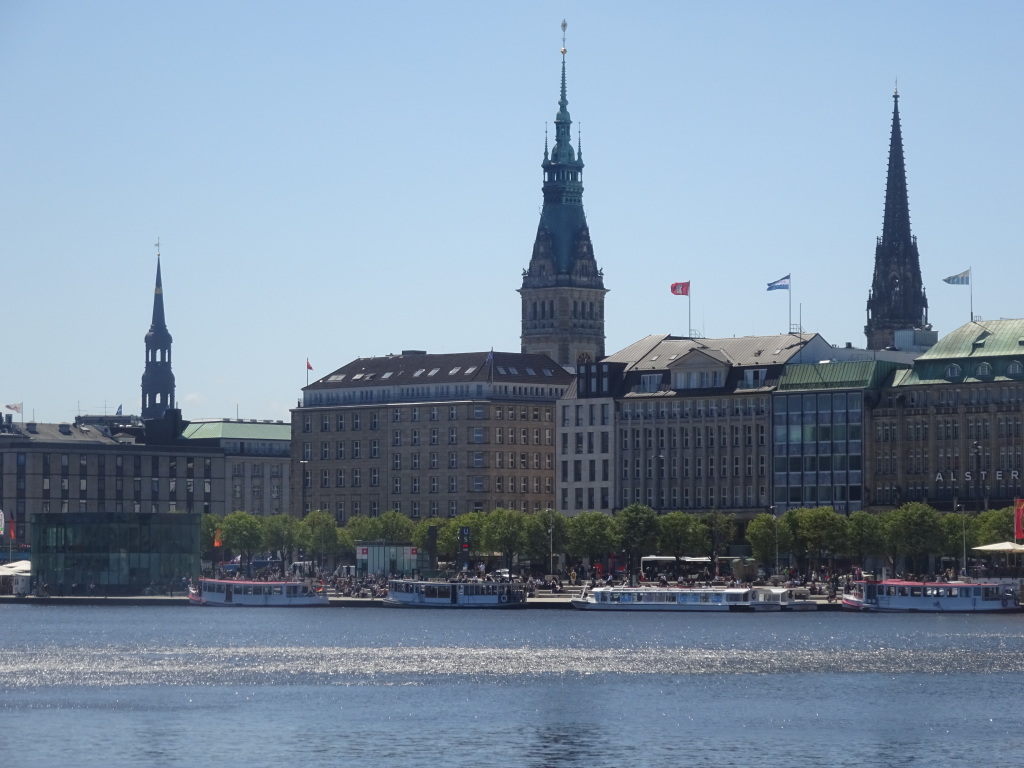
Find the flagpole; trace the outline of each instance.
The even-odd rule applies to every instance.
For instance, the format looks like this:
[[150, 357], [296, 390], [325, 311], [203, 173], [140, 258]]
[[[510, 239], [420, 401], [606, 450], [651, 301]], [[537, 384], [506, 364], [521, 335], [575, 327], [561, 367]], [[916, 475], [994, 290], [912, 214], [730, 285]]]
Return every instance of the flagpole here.
[[974, 322], [973, 305], [973, 273], [972, 268], [969, 268], [968, 273], [969, 280], [968, 281], [970, 292], [970, 322]]
[[688, 338], [692, 338], [692, 299], [691, 292], [688, 288], [687, 294], [688, 304], [688, 321], [686, 337]]
[[788, 300], [788, 322], [787, 333], [791, 333], [792, 329], [792, 281], [791, 276], [789, 280], [788, 291], [787, 291], [789, 295]]

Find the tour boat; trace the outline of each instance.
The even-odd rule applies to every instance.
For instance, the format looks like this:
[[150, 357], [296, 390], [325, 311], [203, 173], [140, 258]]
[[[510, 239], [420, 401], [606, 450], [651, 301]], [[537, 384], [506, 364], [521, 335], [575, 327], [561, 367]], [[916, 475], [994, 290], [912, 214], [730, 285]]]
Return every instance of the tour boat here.
[[277, 607], [302, 606], [329, 606], [327, 594], [322, 586], [302, 581], [251, 581], [201, 578], [198, 582], [198, 587], [189, 589], [189, 600], [192, 605]]
[[763, 602], [771, 603], [778, 602], [780, 606], [780, 610], [785, 612], [800, 611], [813, 611], [818, 609], [818, 603], [810, 597], [809, 591], [805, 588], [781, 587], [761, 587], [756, 589], [758, 601], [754, 603], [754, 609], [759, 610], [758, 606]]
[[581, 595], [570, 600], [572, 607], [580, 610], [623, 611], [783, 611], [782, 595], [773, 593], [770, 587], [638, 587], [616, 586], [585, 589]]
[[382, 604], [392, 607], [427, 607], [476, 609], [523, 608], [527, 603], [526, 585], [518, 582], [497, 582], [483, 581], [453, 582], [423, 581], [408, 579], [394, 579], [389, 582], [388, 593]]
[[878, 612], [953, 612], [969, 613], [1018, 612], [1024, 609], [1020, 606], [1017, 594], [1010, 588], [997, 583], [943, 582], [915, 582], [896, 579], [889, 579], [882, 581], [854, 581], [852, 592], [843, 595], [842, 608], [852, 610]]

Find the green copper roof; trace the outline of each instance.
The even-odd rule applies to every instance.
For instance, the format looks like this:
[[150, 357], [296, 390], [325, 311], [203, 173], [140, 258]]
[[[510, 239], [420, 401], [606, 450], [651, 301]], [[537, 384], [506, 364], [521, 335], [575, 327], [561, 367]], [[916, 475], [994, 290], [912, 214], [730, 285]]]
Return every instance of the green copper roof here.
[[[975, 321], [964, 325], [944, 337], [934, 346], [914, 361], [913, 371], [899, 382], [899, 386], [927, 384], [955, 384], [973, 382], [1024, 381], [1024, 375], [1015, 371], [1024, 369], [1024, 318], [1007, 320]], [[959, 375], [950, 375], [959, 370]]]
[[291, 438], [291, 428], [290, 423], [246, 420], [229, 420], [199, 421], [192, 421], [181, 436], [185, 439], [217, 439], [277, 441], [289, 442]]
[[786, 365], [776, 391], [805, 391], [851, 389], [879, 389], [892, 372], [902, 367], [899, 363], [884, 361], [855, 361], [812, 364]]

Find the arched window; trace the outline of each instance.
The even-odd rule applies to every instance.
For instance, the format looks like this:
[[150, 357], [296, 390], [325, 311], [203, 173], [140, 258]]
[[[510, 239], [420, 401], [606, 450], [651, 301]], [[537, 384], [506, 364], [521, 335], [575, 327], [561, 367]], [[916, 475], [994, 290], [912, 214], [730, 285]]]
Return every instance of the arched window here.
[[1007, 371], [1007, 375], [1021, 375], [1024, 371], [1024, 367], [1020, 361], [1011, 361], [1008, 366]]
[[983, 362], [977, 366], [976, 377], [988, 377], [992, 375], [992, 367], [988, 362]]
[[962, 372], [960, 366], [956, 364], [952, 364], [947, 367], [945, 374], [946, 378], [959, 378], [962, 376]]

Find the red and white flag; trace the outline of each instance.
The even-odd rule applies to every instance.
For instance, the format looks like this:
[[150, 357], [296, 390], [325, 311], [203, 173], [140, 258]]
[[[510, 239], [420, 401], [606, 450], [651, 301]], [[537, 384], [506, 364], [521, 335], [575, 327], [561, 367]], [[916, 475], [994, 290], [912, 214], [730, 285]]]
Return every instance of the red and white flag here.
[[1015, 539], [1024, 539], [1024, 499], [1015, 499], [1014, 509]]
[[5, 407], [6, 409], [21, 414], [23, 411], [23, 403], [15, 403], [13, 404], [6, 404]]
[[313, 368], [308, 358], [307, 357], [306, 366], [307, 370], [313, 370]]
[[689, 296], [690, 284], [690, 280], [685, 282], [678, 282], [671, 284], [671, 293], [675, 295], [685, 296]]

